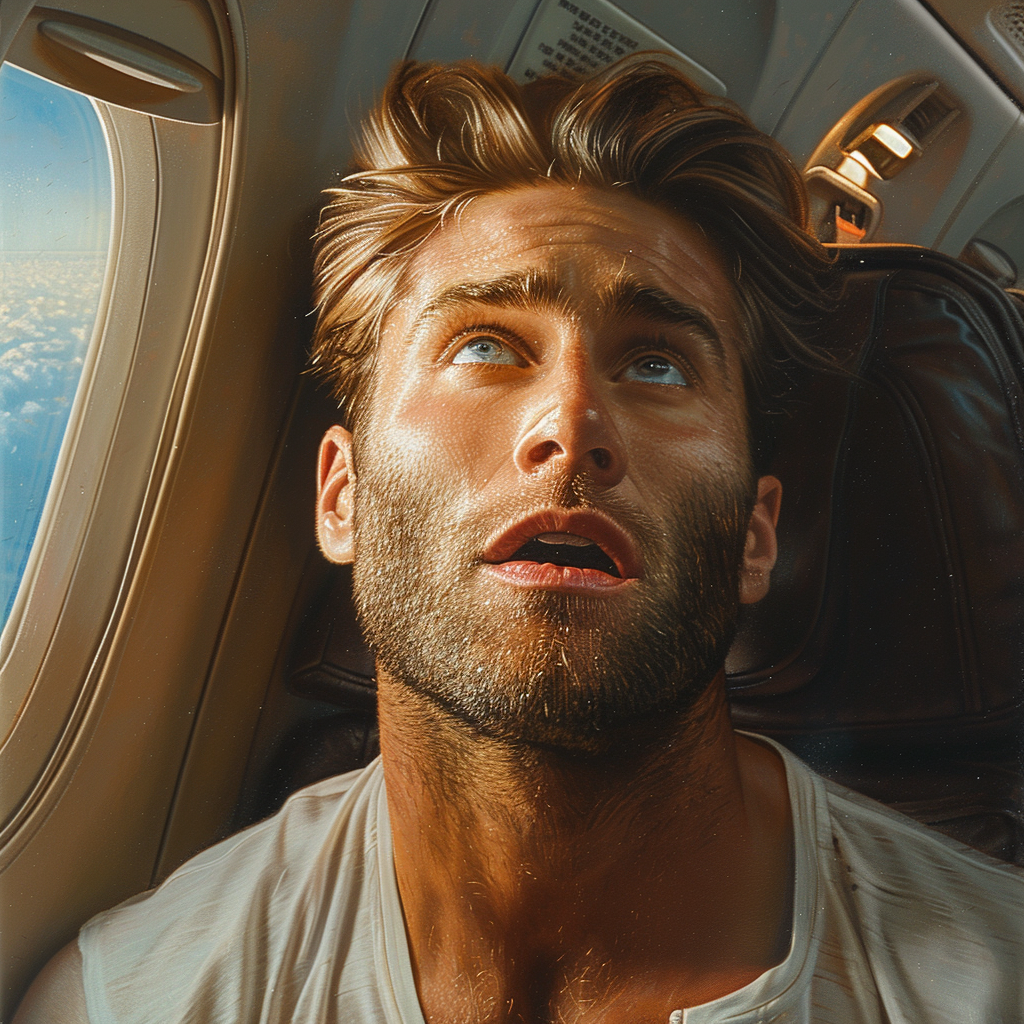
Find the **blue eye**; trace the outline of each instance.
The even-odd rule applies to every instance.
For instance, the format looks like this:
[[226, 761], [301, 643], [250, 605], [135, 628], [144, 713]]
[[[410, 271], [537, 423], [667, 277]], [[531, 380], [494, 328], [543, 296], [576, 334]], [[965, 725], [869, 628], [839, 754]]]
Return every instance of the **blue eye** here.
[[691, 383], [676, 365], [664, 357], [650, 355], [640, 358], [626, 368], [622, 375], [622, 379], [626, 380], [656, 383], [687, 387]]
[[484, 363], [504, 365], [520, 365], [520, 358], [505, 344], [496, 338], [484, 335], [475, 337], [460, 348], [453, 358], [452, 363]]

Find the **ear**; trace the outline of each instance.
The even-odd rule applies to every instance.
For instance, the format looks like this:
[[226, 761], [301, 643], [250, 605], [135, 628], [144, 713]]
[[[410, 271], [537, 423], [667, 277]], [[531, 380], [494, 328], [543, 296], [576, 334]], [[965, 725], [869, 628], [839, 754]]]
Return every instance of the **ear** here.
[[762, 599], [768, 592], [771, 572], [777, 557], [776, 527], [781, 504], [782, 486], [779, 480], [772, 476], [764, 476], [758, 480], [757, 497], [749, 520], [740, 573], [740, 601], [744, 604], [752, 604]]
[[352, 437], [349, 431], [336, 424], [327, 431], [320, 445], [318, 459], [318, 479], [316, 517], [317, 537], [322, 552], [328, 560], [340, 564], [351, 563], [354, 558], [353, 533], [353, 510], [355, 479], [352, 457]]

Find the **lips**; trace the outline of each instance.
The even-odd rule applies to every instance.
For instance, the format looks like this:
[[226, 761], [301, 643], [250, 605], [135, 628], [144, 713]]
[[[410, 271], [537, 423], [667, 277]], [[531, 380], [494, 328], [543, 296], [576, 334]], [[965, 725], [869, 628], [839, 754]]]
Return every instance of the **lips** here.
[[[483, 561], [502, 570], [502, 575], [517, 582], [545, 586], [594, 586], [604, 588], [622, 584], [642, 576], [642, 563], [635, 543], [626, 531], [605, 514], [592, 510], [565, 510], [551, 509], [532, 515], [493, 536], [484, 547]], [[550, 560], [541, 561], [549, 551]]]

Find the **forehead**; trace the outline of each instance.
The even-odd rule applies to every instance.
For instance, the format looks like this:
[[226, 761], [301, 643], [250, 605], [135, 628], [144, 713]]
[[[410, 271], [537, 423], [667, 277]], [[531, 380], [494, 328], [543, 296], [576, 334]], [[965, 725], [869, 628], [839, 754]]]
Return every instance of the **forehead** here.
[[735, 334], [736, 316], [733, 287], [720, 258], [699, 227], [671, 213], [624, 194], [589, 188], [547, 184], [476, 197], [457, 214], [453, 214], [419, 248], [408, 269], [401, 299], [387, 321], [405, 326], [436, 297], [456, 285], [485, 283], [519, 271], [542, 271], [547, 279], [557, 281], [560, 300], [581, 316], [594, 308], [593, 296], [617, 280], [658, 289], [703, 310], [726, 337]]

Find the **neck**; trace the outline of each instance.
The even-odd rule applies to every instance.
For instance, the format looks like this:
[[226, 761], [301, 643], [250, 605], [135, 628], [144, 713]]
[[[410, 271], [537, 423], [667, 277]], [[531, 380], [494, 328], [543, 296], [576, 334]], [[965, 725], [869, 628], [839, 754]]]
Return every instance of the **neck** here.
[[382, 751], [398, 879], [419, 993], [428, 1019], [505, 1020], [572, 1019], [574, 1007], [590, 1019], [621, 1019], [666, 1021], [670, 1010], [715, 998], [747, 983], [780, 959], [788, 942], [789, 815], [783, 769], [774, 752], [732, 733], [721, 679], [689, 715], [623, 729], [600, 756], [548, 750], [485, 737], [382, 672], [379, 687]]

